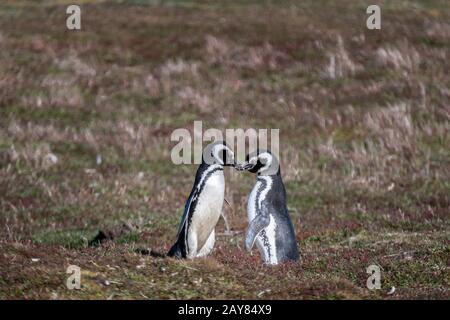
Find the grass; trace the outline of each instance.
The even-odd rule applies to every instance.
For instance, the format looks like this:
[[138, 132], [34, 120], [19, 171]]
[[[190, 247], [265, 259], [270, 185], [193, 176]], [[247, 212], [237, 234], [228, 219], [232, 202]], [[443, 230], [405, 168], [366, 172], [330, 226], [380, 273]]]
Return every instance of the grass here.
[[[450, 295], [449, 271], [450, 241], [450, 135], [449, 50], [450, 45], [449, 4], [444, 0], [382, 2], [382, 31], [369, 31], [365, 27], [367, 1], [221, 1], [82, 1], [82, 31], [70, 32], [65, 29], [65, 1], [3, 1], [0, 7], [0, 146], [0, 299], [207, 299], [448, 299]], [[148, 255], [148, 251], [166, 252], [173, 243], [184, 203], [191, 188], [196, 166], [174, 166], [170, 160], [172, 130], [179, 128], [192, 130], [194, 120], [203, 120], [203, 128], [280, 128], [282, 174], [287, 188], [288, 204], [302, 255], [302, 263], [274, 267], [263, 266], [256, 252], [251, 255], [243, 251], [243, 237], [246, 227], [246, 200], [254, 182], [252, 176], [226, 170], [226, 196], [232, 207], [224, 206], [234, 235], [226, 235], [224, 222], [219, 222], [215, 250], [205, 259], [182, 261]], [[82, 270], [81, 290], [68, 290], [65, 285], [67, 266], [77, 264]], [[367, 267], [373, 263], [381, 266], [382, 290], [367, 290]], [[111, 240], [92, 247], [88, 243], [101, 230], [114, 235]]]

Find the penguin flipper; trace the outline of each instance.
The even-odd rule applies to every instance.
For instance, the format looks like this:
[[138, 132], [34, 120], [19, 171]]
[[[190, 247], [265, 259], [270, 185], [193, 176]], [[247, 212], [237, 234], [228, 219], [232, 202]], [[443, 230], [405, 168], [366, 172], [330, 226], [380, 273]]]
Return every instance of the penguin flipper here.
[[177, 235], [178, 238], [183, 229], [187, 230], [187, 225], [189, 222], [189, 216], [191, 211], [191, 207], [193, 203], [197, 200], [199, 192], [198, 188], [196, 188], [192, 190], [186, 203], [182, 218], [181, 219]]
[[270, 219], [269, 214], [265, 212], [262, 212], [262, 213], [256, 216], [250, 223], [246, 233], [245, 246], [247, 251], [251, 251], [257, 236], [261, 231], [269, 225]]

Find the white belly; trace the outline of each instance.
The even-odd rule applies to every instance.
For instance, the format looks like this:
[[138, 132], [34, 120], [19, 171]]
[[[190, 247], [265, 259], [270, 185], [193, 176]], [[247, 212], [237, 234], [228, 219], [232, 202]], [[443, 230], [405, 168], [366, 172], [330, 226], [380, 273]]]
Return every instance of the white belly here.
[[224, 181], [224, 176], [222, 171], [218, 171], [213, 174], [206, 182], [203, 190], [198, 199], [196, 208], [193, 214], [189, 232], [192, 232], [197, 235], [197, 250], [201, 249], [214, 229], [221, 215], [223, 206], [225, 186]]

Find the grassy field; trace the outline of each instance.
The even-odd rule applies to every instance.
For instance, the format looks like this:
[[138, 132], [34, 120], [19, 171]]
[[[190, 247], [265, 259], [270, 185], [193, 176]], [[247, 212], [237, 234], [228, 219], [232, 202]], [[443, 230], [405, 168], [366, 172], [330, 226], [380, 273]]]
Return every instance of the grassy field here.
[[[77, 1], [82, 4], [82, 32], [65, 29], [66, 5], [75, 1], [6, 1], [0, 2], [0, 299], [147, 299], [198, 298], [303, 299], [450, 299], [450, 5], [447, 0], [415, 1], [310, 0], [298, 1]], [[263, 266], [256, 252], [251, 256], [243, 250], [243, 236], [246, 226], [246, 201], [255, 177], [226, 170], [226, 197], [232, 206], [224, 206], [233, 232], [227, 234], [223, 221], [218, 222], [216, 246], [209, 258], [187, 261], [149, 256], [146, 251], [166, 252], [174, 241], [180, 216], [194, 179], [196, 165], [174, 165], [170, 160], [170, 133], [178, 127], [192, 130], [194, 120], [203, 120], [203, 128], [280, 128], [282, 174], [288, 192], [288, 202], [302, 256], [302, 263], [275, 267]], [[382, 9], [382, 30], [366, 30], [367, 5], [380, 2]], [[68, 290], [65, 285], [67, 266], [74, 264], [82, 268], [81, 290]], [[373, 263], [381, 267], [382, 290], [366, 289], [367, 267]], [[100, 230], [112, 239], [95, 246], [90, 242]]]

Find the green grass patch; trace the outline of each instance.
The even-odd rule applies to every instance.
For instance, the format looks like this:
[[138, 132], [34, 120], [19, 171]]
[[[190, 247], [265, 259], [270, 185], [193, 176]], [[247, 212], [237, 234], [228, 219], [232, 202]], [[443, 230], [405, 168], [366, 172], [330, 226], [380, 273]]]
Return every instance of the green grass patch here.
[[60, 245], [66, 247], [70, 249], [78, 249], [87, 247], [89, 240], [95, 237], [96, 231], [92, 230], [47, 230], [33, 235], [32, 239], [35, 243], [42, 244]]

